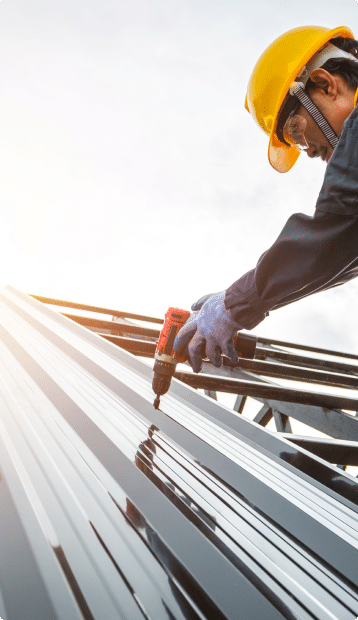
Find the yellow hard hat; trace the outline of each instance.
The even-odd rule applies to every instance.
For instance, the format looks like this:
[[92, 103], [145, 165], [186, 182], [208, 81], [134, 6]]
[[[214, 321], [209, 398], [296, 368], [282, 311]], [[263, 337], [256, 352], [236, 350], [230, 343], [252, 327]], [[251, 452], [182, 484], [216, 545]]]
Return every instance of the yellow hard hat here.
[[314, 26], [307, 26], [295, 28], [278, 37], [265, 51], [256, 63], [248, 85], [245, 106], [258, 124], [270, 137], [268, 153], [269, 160], [274, 169], [280, 172], [286, 172], [291, 169], [298, 158], [300, 153], [297, 149], [287, 145], [280, 141], [276, 134], [276, 129], [279, 112], [292, 83], [311, 58], [331, 39], [335, 37], [355, 38], [350, 29], [343, 27], [332, 29]]

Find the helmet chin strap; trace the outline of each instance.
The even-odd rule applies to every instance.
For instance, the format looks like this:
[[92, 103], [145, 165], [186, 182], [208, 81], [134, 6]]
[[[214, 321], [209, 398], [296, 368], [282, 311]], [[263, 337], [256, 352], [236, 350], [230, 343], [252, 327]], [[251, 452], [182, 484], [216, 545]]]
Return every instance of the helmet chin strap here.
[[300, 102], [304, 107], [319, 127], [327, 140], [333, 149], [338, 145], [339, 138], [331, 126], [312, 100], [307, 94], [304, 89], [304, 84], [300, 82], [296, 82], [291, 85], [290, 94], [296, 96]]

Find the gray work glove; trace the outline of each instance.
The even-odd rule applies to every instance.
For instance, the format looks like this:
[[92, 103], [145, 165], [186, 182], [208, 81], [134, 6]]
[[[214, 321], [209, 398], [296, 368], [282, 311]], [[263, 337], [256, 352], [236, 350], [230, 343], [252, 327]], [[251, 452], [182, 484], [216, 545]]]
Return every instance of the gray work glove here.
[[207, 357], [217, 368], [222, 365], [222, 354], [226, 355], [235, 364], [239, 359], [234, 347], [234, 336], [242, 327], [233, 320], [230, 311], [225, 308], [224, 300], [226, 290], [222, 292], [202, 298], [191, 307], [200, 308], [192, 313], [187, 321], [178, 333], [174, 342], [174, 351], [179, 354], [187, 345], [189, 360], [194, 372], [199, 373], [202, 367], [202, 360]]

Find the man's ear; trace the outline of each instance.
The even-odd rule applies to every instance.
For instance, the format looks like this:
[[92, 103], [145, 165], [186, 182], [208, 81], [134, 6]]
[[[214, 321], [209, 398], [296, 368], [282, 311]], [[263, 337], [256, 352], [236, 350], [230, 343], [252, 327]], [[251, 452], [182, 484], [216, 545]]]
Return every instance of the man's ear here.
[[336, 96], [337, 92], [337, 84], [334, 76], [325, 70], [321, 68], [316, 68], [318, 69], [313, 70], [310, 75], [310, 79], [315, 85], [317, 89], [323, 90], [325, 94]]

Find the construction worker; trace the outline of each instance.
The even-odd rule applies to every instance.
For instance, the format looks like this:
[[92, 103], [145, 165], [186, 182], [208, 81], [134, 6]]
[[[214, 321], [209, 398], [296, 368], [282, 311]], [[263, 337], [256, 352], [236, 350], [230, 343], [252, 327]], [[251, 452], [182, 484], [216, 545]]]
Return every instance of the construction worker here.
[[203, 357], [207, 357], [217, 367], [221, 366], [223, 353], [234, 363], [238, 360], [233, 339], [237, 330], [254, 328], [273, 310], [312, 294], [342, 284], [358, 275], [358, 105], [358, 43], [349, 29], [345, 27], [333, 29], [309, 26], [296, 28], [282, 35], [269, 46], [256, 63], [248, 85], [245, 106], [259, 126], [269, 135], [268, 158], [274, 169], [282, 173], [290, 170], [303, 150], [311, 158], [320, 157], [327, 162], [326, 172], [313, 217], [299, 213], [291, 216], [275, 242], [260, 258], [255, 268], [245, 274], [224, 291], [203, 297], [191, 307], [193, 312], [175, 340], [174, 349], [178, 352], [187, 347], [187, 355], [194, 372], [200, 372]]

